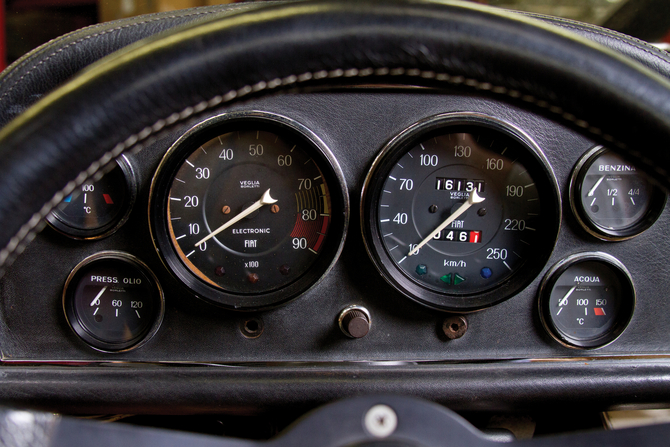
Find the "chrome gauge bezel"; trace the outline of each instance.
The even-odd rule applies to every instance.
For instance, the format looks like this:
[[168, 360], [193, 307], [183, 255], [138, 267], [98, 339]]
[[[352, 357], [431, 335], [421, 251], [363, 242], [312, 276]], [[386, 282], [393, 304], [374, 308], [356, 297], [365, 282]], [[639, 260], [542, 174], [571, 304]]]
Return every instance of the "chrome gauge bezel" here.
[[[590, 350], [599, 349], [609, 345], [619, 338], [628, 326], [633, 316], [636, 305], [636, 293], [632, 277], [630, 273], [622, 262], [607, 253], [599, 252], [586, 252], [572, 255], [560, 261], [548, 270], [541, 283], [538, 295], [537, 308], [542, 326], [552, 338], [564, 347], [581, 350]], [[623, 310], [625, 314], [623, 319], [619, 318], [613, 327], [601, 336], [586, 340], [572, 337], [557, 327], [553, 322], [550, 310], [550, 295], [556, 283], [563, 273], [574, 265], [588, 261], [596, 261], [606, 264], [615, 271], [626, 290], [628, 300], [625, 304], [629, 307]]]
[[[232, 310], [253, 311], [275, 307], [296, 298], [318, 284], [332, 267], [341, 253], [348, 225], [349, 213], [349, 201], [344, 177], [340, 167], [327, 145], [315, 134], [305, 126], [287, 117], [263, 111], [241, 111], [222, 114], [208, 119], [194, 126], [175, 142], [162, 159], [151, 184], [149, 214], [151, 232], [154, 245], [164, 264], [173, 275], [198, 297], [215, 304]], [[205, 142], [225, 133], [244, 129], [270, 130], [281, 134], [287, 134], [304, 143], [305, 149], [317, 162], [329, 187], [333, 212], [328, 234], [318, 258], [304, 274], [285, 287], [259, 294], [231, 293], [206, 283], [187, 268], [176, 253], [169, 235], [167, 219], [167, 203], [170, 185], [178, 168], [188, 156]]]
[[46, 220], [50, 227], [51, 227], [59, 233], [70, 238], [78, 240], [98, 240], [109, 236], [113, 234], [123, 226], [128, 219], [132, 210], [137, 197], [138, 183], [134, 168], [125, 154], [116, 159], [116, 164], [123, 171], [127, 196], [124, 208], [112, 221], [102, 227], [91, 229], [84, 229], [72, 227], [61, 220], [52, 212], [47, 215]]
[[[151, 340], [161, 327], [165, 312], [165, 303], [163, 291], [158, 279], [151, 269], [138, 258], [128, 253], [119, 251], [102, 251], [89, 256], [76, 265], [67, 278], [63, 289], [62, 300], [62, 307], [68, 324], [75, 334], [89, 346], [96, 351], [113, 354], [127, 352], [141, 347]], [[119, 260], [129, 263], [139, 270], [154, 283], [152, 285], [156, 290], [158, 301], [158, 307], [154, 322], [142, 338], [119, 344], [107, 343], [95, 337], [81, 324], [74, 305], [71, 286], [76, 278], [77, 274], [81, 269], [94, 262], [108, 259]]]
[[[595, 146], [584, 154], [578, 161], [573, 169], [569, 186], [569, 201], [571, 210], [577, 221], [588, 234], [604, 241], [621, 241], [633, 238], [641, 234], [651, 227], [661, 215], [666, 205], [667, 195], [658, 187], [652, 184], [653, 190], [650, 200], [651, 202], [645, 215], [636, 223], [628, 228], [617, 230], [608, 229], [594, 223], [589, 217], [581, 204], [580, 200], [583, 182], [587, 171], [595, 160], [608, 149], [602, 146]], [[640, 171], [641, 176], [645, 174]]]
[[[414, 124], [389, 141], [376, 157], [365, 180], [361, 201], [361, 226], [366, 249], [376, 268], [385, 280], [404, 295], [425, 306], [438, 310], [456, 312], [471, 312], [492, 306], [513, 296], [533, 281], [541, 271], [553, 251], [559, 232], [561, 220], [561, 202], [558, 185], [553, 171], [543, 153], [531, 137], [511, 124], [487, 115], [471, 112], [441, 114], [427, 118]], [[383, 183], [395, 163], [423, 138], [463, 127], [484, 129], [503, 134], [519, 143], [528, 152], [528, 157], [537, 171], [533, 175], [539, 178], [545, 193], [542, 197], [546, 236], [546, 245], [538, 249], [538, 253], [532, 261], [528, 260], [508, 278], [486, 290], [474, 293], [451, 294], [438, 292], [416, 282], [407, 275], [390, 257], [383, 243], [378, 224], [378, 207]]]

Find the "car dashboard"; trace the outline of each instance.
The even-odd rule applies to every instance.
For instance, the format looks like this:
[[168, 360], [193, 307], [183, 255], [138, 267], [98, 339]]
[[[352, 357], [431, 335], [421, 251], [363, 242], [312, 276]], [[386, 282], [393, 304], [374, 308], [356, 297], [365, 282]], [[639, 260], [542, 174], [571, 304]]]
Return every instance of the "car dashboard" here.
[[[340, 397], [382, 391], [425, 397], [461, 411], [528, 411], [541, 409], [546, 402], [599, 410], [627, 405], [659, 405], [667, 398], [666, 379], [670, 316], [665, 310], [670, 217], [665, 207], [665, 195], [650, 184], [616, 187], [625, 201], [647, 200], [650, 208], [620, 231], [600, 231], [581, 210], [578, 186], [582, 182], [592, 213], [598, 182], [625, 183], [625, 175], [585, 173], [602, 143], [540, 112], [481, 92], [388, 83], [383, 85], [347, 82], [335, 87], [313, 87], [248, 97], [175, 125], [145, 145], [120, 157], [129, 190], [111, 226], [93, 224], [94, 233], [75, 232], [54, 214], [1, 278], [0, 337], [5, 403], [76, 413], [243, 413], [292, 407], [304, 409]], [[418, 192], [401, 205], [381, 199], [400, 162], [446, 134], [461, 135], [466, 144], [454, 145], [454, 158], [479, 142], [479, 131], [498, 156], [481, 155], [481, 165], [457, 163], [453, 169], [419, 156], [430, 175], [417, 174], [396, 186], [399, 192], [416, 189], [426, 196], [451, 193], [448, 211], [431, 212]], [[255, 228], [283, 231], [272, 251], [256, 245], [265, 235], [227, 240], [212, 234], [204, 243], [197, 239], [224, 223], [231, 187], [216, 184], [218, 166], [253, 151], [273, 155], [259, 176], [248, 159], [236, 166], [234, 193], [244, 197], [231, 206], [240, 219], [267, 219]], [[276, 154], [269, 139], [262, 149], [246, 141], [231, 153], [219, 136], [258, 130], [302, 142], [307, 158], [318, 159], [318, 170], [292, 173], [295, 189], [276, 203], [260, 197], [265, 190], [279, 198], [283, 170], [300, 158]], [[442, 250], [436, 259], [411, 253], [421, 241], [400, 239], [408, 254], [393, 258], [394, 243], [384, 243], [385, 224], [402, 227], [404, 218], [429, 240], [416, 251]], [[290, 199], [321, 176], [328, 177], [313, 208]], [[212, 180], [207, 189], [177, 193], [183, 168], [192, 164], [194, 180]], [[114, 285], [124, 274], [114, 272], [113, 260], [122, 260], [148, 288]], [[199, 264], [192, 255], [216, 241], [226, 253]], [[568, 270], [586, 259], [606, 266], [615, 277], [606, 281], [607, 273]], [[512, 216], [522, 195], [543, 205], [521, 210], [533, 218]], [[179, 207], [188, 195], [208, 210], [190, 215]], [[496, 146], [496, 138], [517, 145], [518, 158], [503, 158], [507, 145]], [[290, 208], [289, 230], [268, 222]], [[524, 166], [501, 177], [488, 177], [520, 159]], [[600, 183], [605, 190], [599, 200], [615, 204], [614, 186]], [[215, 162], [195, 161], [214, 142]], [[429, 215], [454, 218], [438, 232]], [[624, 161], [603, 163], [632, 173], [634, 164]], [[92, 195], [104, 178], [78, 186]], [[232, 276], [239, 269], [238, 287], [217, 280]], [[469, 201], [476, 189], [489, 210]], [[64, 194], [65, 202], [82, 200], [85, 214], [88, 198]], [[305, 230], [303, 247], [298, 225], [319, 222]], [[282, 282], [290, 262], [296, 278]], [[134, 294], [132, 299], [114, 299], [113, 292]], [[387, 203], [398, 208], [388, 216], [381, 214]], [[560, 321], [556, 313], [562, 306], [570, 317]], [[222, 257], [245, 266], [220, 265]], [[495, 224], [473, 224], [487, 215]], [[191, 219], [180, 228], [170, 219]], [[613, 316], [603, 327], [597, 319]], [[513, 174], [528, 182], [509, 181]], [[107, 205], [117, 197], [102, 196]], [[112, 321], [103, 331], [94, 327]]]

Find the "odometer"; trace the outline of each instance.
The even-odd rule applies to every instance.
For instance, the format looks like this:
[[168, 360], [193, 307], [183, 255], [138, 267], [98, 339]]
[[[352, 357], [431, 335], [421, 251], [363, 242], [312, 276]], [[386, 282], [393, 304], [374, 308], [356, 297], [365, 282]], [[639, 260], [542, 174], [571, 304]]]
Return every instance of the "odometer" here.
[[347, 202], [341, 174], [327, 148], [313, 135], [296, 123], [282, 117], [255, 112], [241, 115], [231, 114], [215, 118], [199, 125], [177, 142], [164, 158], [153, 184], [154, 204], [154, 230], [157, 246], [171, 270], [200, 296], [228, 307], [240, 309], [254, 309], [272, 306], [296, 296], [314, 284], [333, 263], [341, 247], [346, 223]]
[[406, 295], [424, 304], [444, 310], [466, 311], [483, 308], [508, 298], [530, 282], [539, 272], [551, 253], [560, 226], [560, 203], [554, 178], [540, 151], [526, 135], [499, 121], [476, 114], [449, 114], [432, 118], [411, 127], [389, 143], [376, 160], [366, 182], [362, 213], [367, 248], [380, 271], [388, 281]]

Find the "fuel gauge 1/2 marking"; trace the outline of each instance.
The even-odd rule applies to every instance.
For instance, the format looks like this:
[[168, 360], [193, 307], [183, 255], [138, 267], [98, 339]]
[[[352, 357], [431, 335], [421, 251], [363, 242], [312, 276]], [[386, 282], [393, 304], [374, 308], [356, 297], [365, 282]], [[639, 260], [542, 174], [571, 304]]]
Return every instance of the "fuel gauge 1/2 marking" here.
[[574, 169], [570, 187], [571, 207], [581, 225], [591, 234], [603, 240], [622, 240], [631, 238], [643, 232], [655, 222], [664, 208], [667, 196], [651, 183], [644, 173], [638, 170], [619, 155], [602, 147], [596, 147], [583, 156]]
[[630, 275], [624, 266], [612, 256], [602, 253], [586, 253], [572, 256], [559, 263], [549, 271], [541, 286], [539, 305], [541, 318], [545, 327], [555, 339], [566, 346], [580, 348], [598, 348], [610, 343], [620, 335], [628, 324], [632, 316], [635, 302], [635, 292]]
[[145, 265], [129, 254], [118, 252], [101, 252], [82, 261], [72, 272], [66, 282], [63, 297], [63, 305], [68, 322], [76, 334], [95, 349], [107, 352], [117, 352], [138, 347], [149, 339], [158, 329], [162, 320], [164, 307], [162, 292], [155, 276]]

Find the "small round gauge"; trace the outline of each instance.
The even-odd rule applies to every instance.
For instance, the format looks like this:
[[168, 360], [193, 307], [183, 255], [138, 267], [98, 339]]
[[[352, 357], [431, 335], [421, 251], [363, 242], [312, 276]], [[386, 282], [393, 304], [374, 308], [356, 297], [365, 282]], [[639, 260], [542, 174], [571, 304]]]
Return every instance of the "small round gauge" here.
[[331, 266], [341, 250], [347, 219], [347, 198], [342, 175], [330, 152], [320, 140], [305, 128], [287, 118], [260, 112], [224, 114], [194, 127], [172, 147], [162, 162], [152, 184], [153, 232], [157, 248], [171, 270], [199, 296], [229, 308], [248, 310], [269, 307], [295, 297], [315, 284]]
[[386, 280], [407, 296], [427, 306], [449, 311], [470, 311], [490, 306], [511, 296], [527, 285], [537, 275], [552, 251], [560, 224], [560, 202], [556, 182], [546, 161], [532, 140], [521, 132], [498, 120], [474, 113], [461, 113], [436, 116], [416, 124], [391, 141], [376, 159], [366, 181], [362, 203], [362, 221], [367, 251]]
[[585, 349], [602, 347], [614, 341], [626, 328], [632, 317], [635, 304], [635, 292], [631, 277], [625, 266], [615, 258], [603, 253], [585, 253], [572, 256], [560, 262], [549, 271], [541, 284], [539, 303], [540, 316], [544, 326], [555, 339], [565, 346]]
[[131, 255], [120, 252], [101, 252], [87, 258], [75, 267], [67, 279], [63, 294], [63, 304], [66, 317], [71, 327], [77, 335], [95, 349], [106, 352], [117, 352], [139, 347], [150, 339], [159, 328], [163, 318], [164, 306], [162, 291], [156, 278], [147, 266]]
[[130, 213], [136, 194], [136, 183], [134, 174], [131, 166], [125, 157], [120, 157], [116, 162], [110, 165], [101, 178], [93, 179], [86, 182], [65, 198], [58, 207], [47, 216], [48, 223], [58, 231], [70, 237], [77, 239], [97, 239], [110, 235], [124, 223]]
[[592, 235], [604, 240], [625, 240], [640, 234], [651, 226], [660, 215], [665, 206], [666, 196], [662, 190], [654, 185], [643, 172], [639, 171], [618, 154], [600, 146], [586, 153], [579, 161], [574, 169], [570, 185], [570, 193], [571, 207], [580, 224]]

